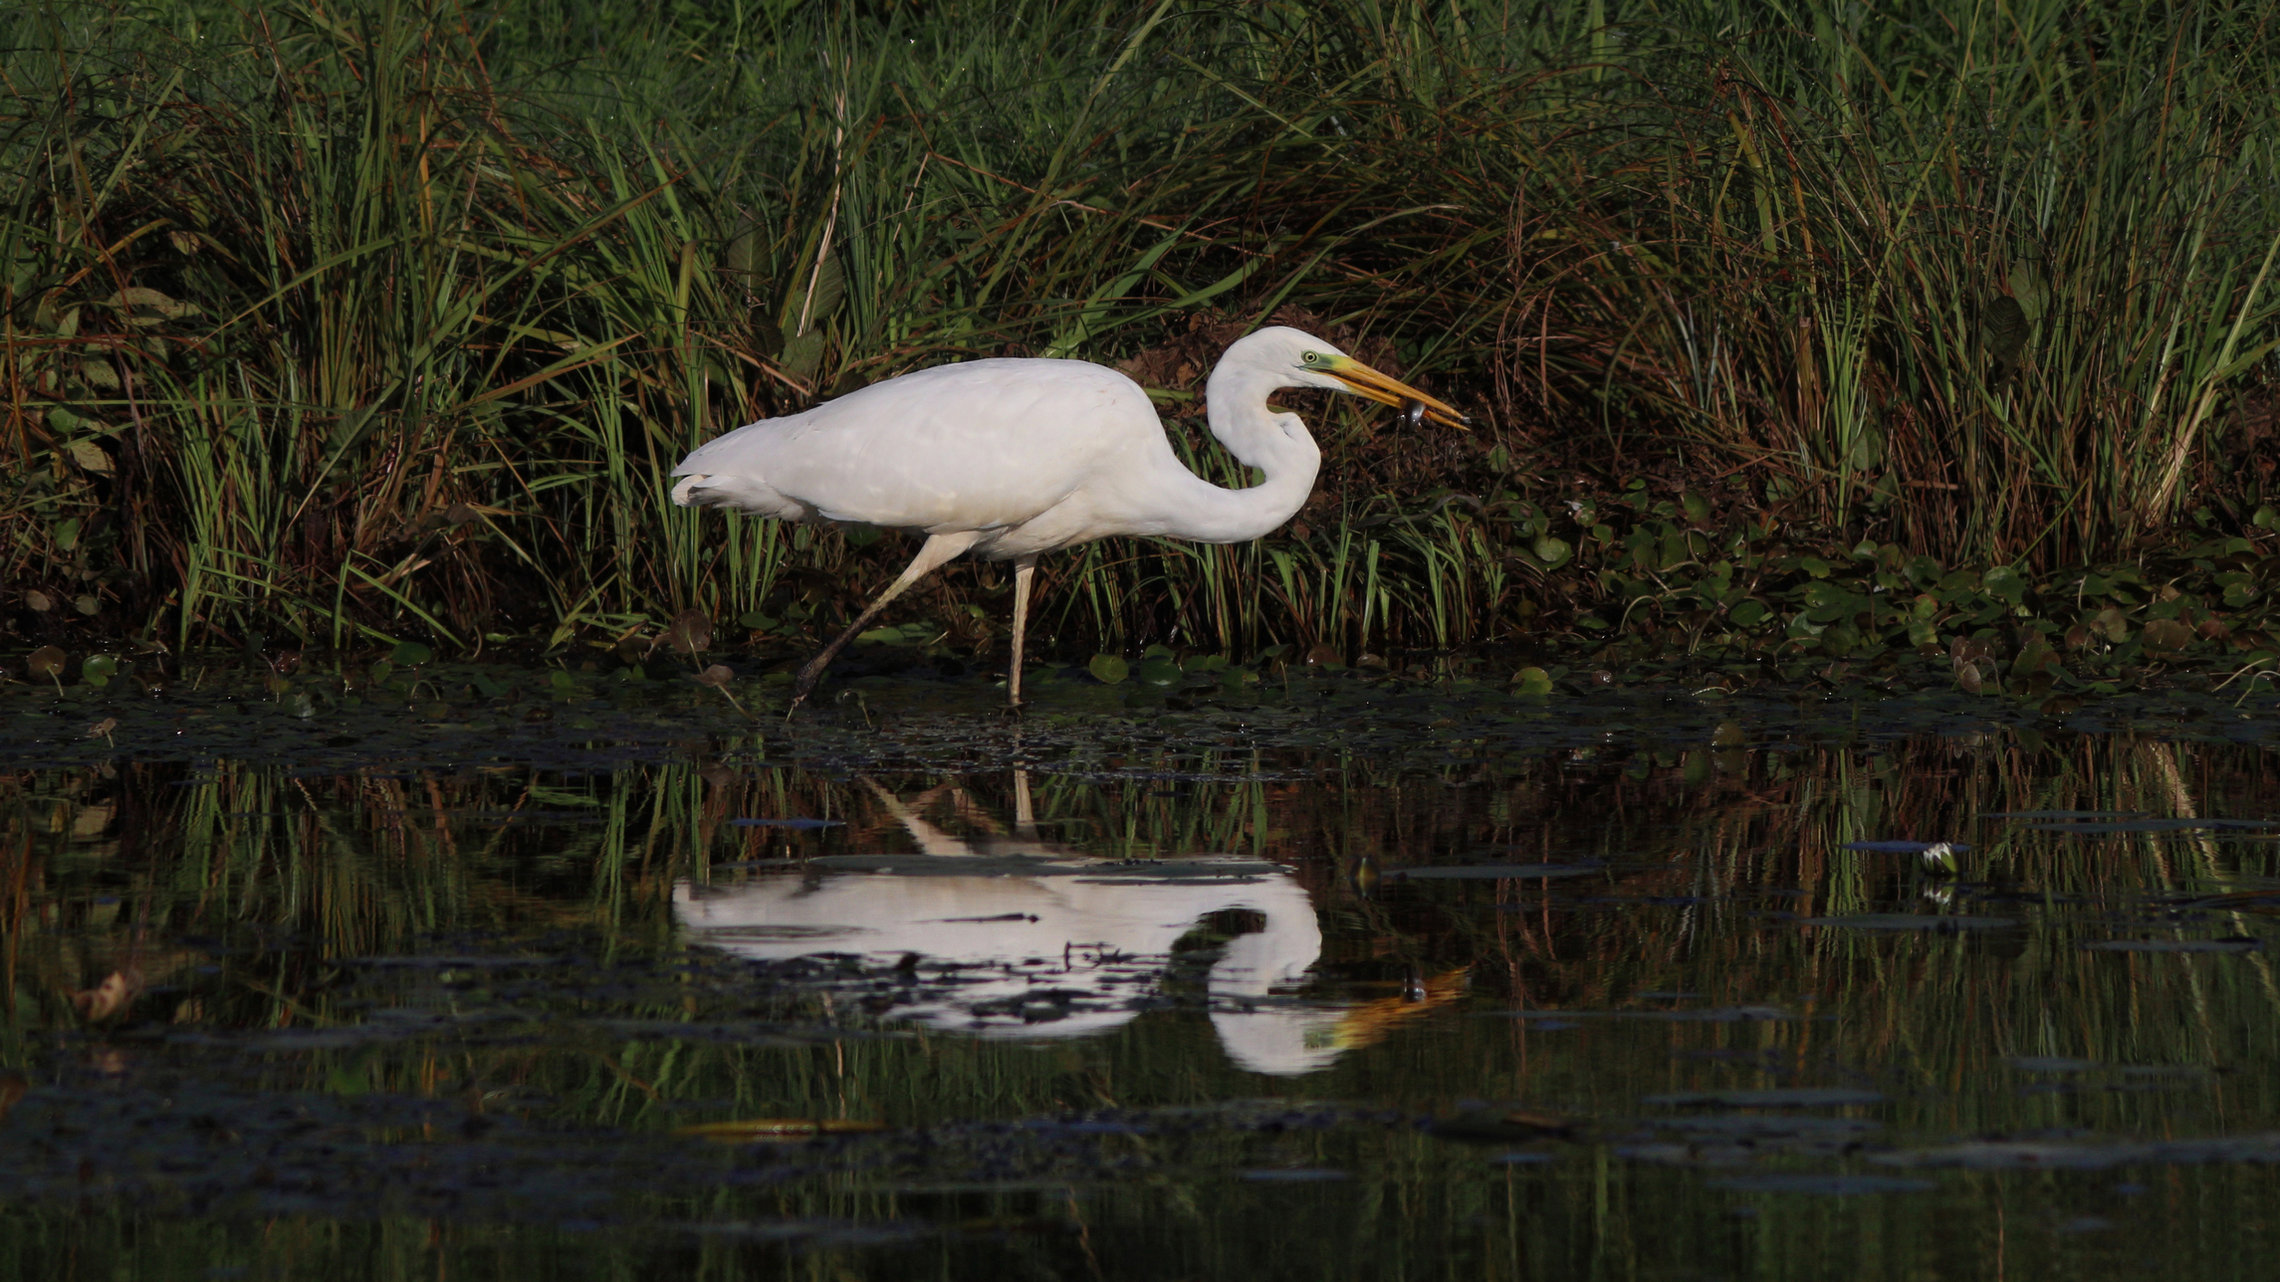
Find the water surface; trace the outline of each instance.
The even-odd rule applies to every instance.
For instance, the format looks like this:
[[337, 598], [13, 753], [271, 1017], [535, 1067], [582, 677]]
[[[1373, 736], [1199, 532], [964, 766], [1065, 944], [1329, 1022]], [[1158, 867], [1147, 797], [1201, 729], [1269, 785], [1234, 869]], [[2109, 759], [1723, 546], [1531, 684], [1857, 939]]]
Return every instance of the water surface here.
[[0, 735], [8, 1011], [0, 1030], [0, 1270], [13, 1277], [459, 1276], [1680, 1277], [2261, 1276], [2280, 1194], [2272, 914], [2280, 902], [2273, 709], [2184, 694], [2089, 705], [2059, 717], [1993, 700], [1623, 692], [1550, 700], [1334, 677], [1145, 697], [1041, 680], [1038, 710], [1010, 720], [961, 682], [860, 681], [791, 724], [745, 717], [693, 683], [437, 672], [415, 690], [297, 708], [292, 688], [19, 700]]

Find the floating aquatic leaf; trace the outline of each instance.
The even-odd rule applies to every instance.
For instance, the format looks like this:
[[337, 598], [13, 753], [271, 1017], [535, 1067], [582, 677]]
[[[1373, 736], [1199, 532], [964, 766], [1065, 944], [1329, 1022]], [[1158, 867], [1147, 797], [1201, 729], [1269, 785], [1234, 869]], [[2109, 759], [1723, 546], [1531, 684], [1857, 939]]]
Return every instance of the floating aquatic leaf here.
[[1113, 685], [1121, 683], [1129, 674], [1130, 669], [1126, 660], [1119, 656], [1108, 654], [1097, 654], [1087, 663], [1087, 671], [1097, 680], [1104, 684]]
[[97, 654], [84, 659], [82, 666], [82, 681], [91, 687], [104, 688], [118, 672], [119, 663], [115, 655]]
[[2149, 651], [2177, 652], [2186, 648], [2197, 638], [2193, 627], [2173, 618], [2151, 620], [2144, 624], [2140, 633], [2142, 642]]
[[27, 673], [35, 678], [57, 679], [66, 664], [67, 655], [61, 648], [47, 644], [33, 651], [26, 660]]
[[1183, 675], [1177, 664], [1168, 659], [1158, 657], [1145, 659], [1131, 672], [1132, 677], [1142, 684], [1160, 688], [1170, 687], [1179, 684]]
[[426, 645], [418, 642], [406, 641], [398, 644], [391, 653], [391, 661], [396, 665], [402, 667], [416, 667], [432, 662], [434, 657], [432, 649]]
[[1553, 690], [1553, 682], [1544, 668], [1531, 666], [1520, 669], [1512, 678], [1512, 686], [1515, 693], [1532, 696], [1549, 695]]

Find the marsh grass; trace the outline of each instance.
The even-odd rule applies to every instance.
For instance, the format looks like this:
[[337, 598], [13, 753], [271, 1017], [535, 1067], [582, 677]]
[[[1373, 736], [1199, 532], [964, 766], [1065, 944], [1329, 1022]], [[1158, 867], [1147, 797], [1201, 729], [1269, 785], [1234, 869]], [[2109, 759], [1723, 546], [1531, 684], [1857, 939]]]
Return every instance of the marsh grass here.
[[[1484, 412], [1477, 434], [1405, 439], [1343, 405], [1313, 415], [1331, 454], [1322, 495], [1289, 531], [1246, 549], [1109, 544], [1056, 558], [1045, 618], [1064, 646], [1330, 647], [1346, 655], [1495, 643], [1632, 597], [1608, 586], [1625, 553], [1562, 510], [1637, 478], [1718, 498], [1689, 524], [1719, 539], [1747, 527], [1847, 548], [1863, 537], [1963, 565], [2051, 568], [2135, 554], [2187, 522], [2243, 530], [2267, 495], [2280, 179], [2271, 21], [2248, 5], [2088, 14], [2059, 3], [1937, 5], [1905, 24], [1866, 7], [1807, 17], [1737, 1], [1632, 5], [1016, 3], [870, 12], [784, 2], [653, 16], [605, 4], [488, 13], [439, 0], [376, 0], [343, 8], [39, 5], [0, 58], [0, 265], [5, 265], [0, 576], [14, 630], [305, 646], [422, 635], [457, 647], [650, 636], [687, 610], [787, 641], [835, 622], [891, 570], [900, 542], [672, 510], [662, 474], [688, 447], [725, 429], [939, 359], [1009, 352], [1130, 360], [1186, 416], [1203, 373], [1148, 360], [1213, 327], [1295, 317]], [[999, 575], [953, 573], [915, 607], [975, 642], [999, 627]], [[1239, 480], [1209, 448], [1182, 441], [1201, 470]]]

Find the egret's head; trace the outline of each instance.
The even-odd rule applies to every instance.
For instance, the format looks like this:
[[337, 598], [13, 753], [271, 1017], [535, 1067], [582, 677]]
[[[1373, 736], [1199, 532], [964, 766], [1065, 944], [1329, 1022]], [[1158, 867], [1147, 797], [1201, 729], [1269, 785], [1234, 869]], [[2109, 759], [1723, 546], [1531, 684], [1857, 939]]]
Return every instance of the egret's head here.
[[1267, 327], [1231, 345], [1222, 364], [1240, 360], [1276, 374], [1283, 386], [1320, 388], [1357, 395], [1385, 404], [1406, 409], [1422, 406], [1422, 417], [1451, 426], [1469, 427], [1467, 417], [1444, 402], [1395, 379], [1346, 354], [1322, 340], [1290, 327]]

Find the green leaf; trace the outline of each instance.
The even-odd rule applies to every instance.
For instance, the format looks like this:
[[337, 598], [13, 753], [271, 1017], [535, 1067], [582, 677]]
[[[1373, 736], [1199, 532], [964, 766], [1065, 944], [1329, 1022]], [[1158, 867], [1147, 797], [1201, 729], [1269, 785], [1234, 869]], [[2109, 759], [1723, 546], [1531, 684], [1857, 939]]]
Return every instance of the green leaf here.
[[82, 666], [82, 680], [88, 685], [98, 688], [105, 687], [118, 671], [118, 661], [116, 657], [108, 654], [96, 654], [84, 659]]
[[34, 678], [57, 679], [67, 662], [67, 655], [61, 648], [47, 644], [33, 651], [26, 660], [27, 673]]
[[1142, 684], [1162, 688], [1166, 688], [1178, 685], [1183, 677], [1178, 666], [1166, 657], [1150, 657], [1142, 661], [1132, 672], [1132, 676]]
[[1513, 676], [1512, 683], [1516, 694], [1531, 696], [1545, 696], [1553, 692], [1553, 683], [1547, 672], [1540, 667], [1531, 666], [1522, 668]]
[[416, 667], [432, 662], [434, 657], [432, 649], [424, 644], [416, 642], [403, 642], [396, 646], [389, 657], [395, 665], [405, 667]]
[[2148, 621], [2141, 629], [2141, 638], [2146, 647], [2151, 650], [2171, 652], [2182, 651], [2192, 644], [2196, 635], [2193, 628], [2177, 619], [2172, 618]]
[[1988, 569], [1983, 575], [1981, 585], [1987, 593], [2013, 606], [2020, 605], [2027, 590], [2027, 582], [2014, 567], [1996, 566]]
[[1087, 670], [1097, 680], [1104, 684], [1115, 685], [1124, 681], [1130, 673], [1129, 665], [1122, 657], [1109, 654], [1098, 654], [1088, 661]]

